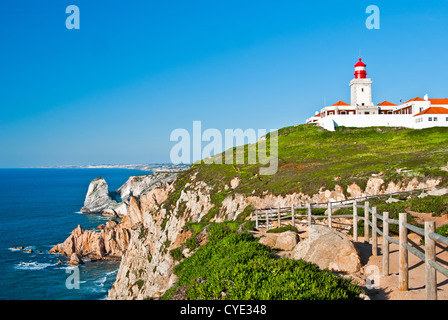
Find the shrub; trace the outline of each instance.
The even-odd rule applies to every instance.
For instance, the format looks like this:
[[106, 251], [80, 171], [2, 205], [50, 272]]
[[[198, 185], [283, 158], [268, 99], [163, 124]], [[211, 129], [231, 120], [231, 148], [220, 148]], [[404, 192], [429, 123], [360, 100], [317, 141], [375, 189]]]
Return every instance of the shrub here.
[[182, 249], [181, 246], [170, 251], [170, 254], [173, 259], [177, 261], [179, 261], [183, 259], [184, 257], [182, 253]]
[[197, 250], [195, 254], [185, 259], [173, 269], [178, 278], [178, 282], [166, 292], [162, 299], [170, 299], [179, 287], [186, 287], [186, 299], [208, 299], [247, 300], [251, 299], [262, 300], [300, 299], [311, 300], [358, 299], [362, 290], [349, 279], [344, 279], [333, 274], [327, 270], [320, 270], [317, 265], [300, 260], [278, 259], [271, 257], [271, 249], [261, 244], [249, 233], [231, 233], [228, 226], [216, 224], [212, 229], [215, 233], [214, 242], [209, 242]]
[[409, 206], [410, 210], [415, 211], [421, 213], [432, 213], [436, 216], [440, 216], [442, 213], [447, 212], [448, 200], [448, 196], [429, 196], [422, 198], [416, 198], [409, 201]]
[[436, 229], [436, 233], [442, 236], [447, 237], [448, 237], [448, 224], [441, 226], [437, 228]]
[[267, 232], [270, 233], [280, 233], [288, 231], [291, 231], [298, 232], [298, 229], [295, 227], [290, 225], [286, 225], [286, 226], [276, 228], [268, 230]]

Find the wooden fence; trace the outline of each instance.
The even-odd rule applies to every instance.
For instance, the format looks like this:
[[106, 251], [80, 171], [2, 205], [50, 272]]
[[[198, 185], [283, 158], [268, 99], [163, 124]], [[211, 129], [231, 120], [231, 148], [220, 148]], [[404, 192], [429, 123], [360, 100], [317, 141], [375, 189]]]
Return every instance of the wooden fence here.
[[[408, 251], [419, 258], [425, 263], [425, 288], [427, 300], [437, 300], [437, 271], [448, 277], [448, 269], [436, 261], [436, 243], [448, 246], [448, 238], [435, 233], [435, 222], [426, 221], [423, 229], [407, 223], [407, 213], [399, 213], [399, 220], [390, 219], [388, 211], [382, 214], [378, 214], [376, 206], [371, 208], [369, 202], [365, 201], [363, 205], [356, 200], [351, 204], [337, 204], [331, 203], [315, 205], [311, 204], [304, 206], [292, 206], [288, 208], [264, 209], [256, 210], [254, 216], [257, 230], [261, 228], [263, 221], [266, 231], [272, 227], [277, 220], [277, 227], [282, 227], [282, 220], [290, 220], [293, 227], [298, 223], [305, 223], [311, 226], [315, 219], [327, 219], [327, 226], [333, 228], [334, 219], [341, 218], [352, 218], [353, 241], [358, 241], [358, 220], [364, 220], [364, 241], [372, 244], [372, 255], [378, 255], [378, 234], [383, 237], [382, 250], [382, 276], [389, 276], [390, 243], [398, 244], [399, 248], [399, 290], [407, 291], [409, 287]], [[422, 236], [425, 242], [424, 251], [419, 247], [409, 244], [408, 237], [409, 230]], [[399, 239], [390, 236], [390, 224], [395, 224], [399, 226]], [[342, 208], [352, 208], [352, 214], [340, 215], [333, 215], [334, 211]], [[313, 215], [313, 210], [317, 209], [326, 210], [324, 215]], [[358, 215], [358, 208], [364, 209], [364, 217]], [[306, 211], [306, 214], [297, 214], [297, 211]], [[379, 227], [378, 221], [382, 221], [382, 231]]]

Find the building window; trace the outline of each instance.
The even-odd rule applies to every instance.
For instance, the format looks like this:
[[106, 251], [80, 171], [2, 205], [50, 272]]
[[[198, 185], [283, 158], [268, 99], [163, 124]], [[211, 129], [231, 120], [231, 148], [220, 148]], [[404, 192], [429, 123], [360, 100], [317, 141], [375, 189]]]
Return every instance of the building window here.
[[434, 117], [434, 121], [438, 121], [438, 118], [436, 117]]
[[446, 121], [448, 121], [448, 117], [446, 117]]
[[362, 88], [361, 91], [364, 92], [364, 88]]
[[366, 115], [369, 115], [371, 113], [369, 112], [365, 112]]
[[425, 109], [422, 107], [420, 107], [420, 111], [418, 112], [421, 112]]
[[341, 114], [344, 115], [346, 114], [346, 111], [341, 111]]
[[432, 121], [432, 117], [430, 117], [429, 116], [428, 121]]

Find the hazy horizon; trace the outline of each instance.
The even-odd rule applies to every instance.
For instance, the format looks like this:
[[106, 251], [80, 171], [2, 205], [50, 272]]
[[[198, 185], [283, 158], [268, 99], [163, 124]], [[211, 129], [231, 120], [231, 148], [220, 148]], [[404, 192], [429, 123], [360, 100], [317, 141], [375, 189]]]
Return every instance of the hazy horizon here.
[[[204, 129], [273, 129], [301, 124], [326, 104], [350, 100], [350, 81], [360, 53], [367, 66], [368, 77], [373, 79], [372, 91], [375, 104], [386, 100], [397, 103], [428, 94], [430, 98], [448, 98], [445, 76], [448, 72], [448, 64], [442, 62], [448, 49], [447, 34], [448, 2], [441, 0], [396, 2], [380, 0], [373, 3], [380, 8], [381, 25], [379, 31], [366, 28], [368, 1], [321, 2], [283, 1], [177, 1], [164, 2], [136, 0], [131, 2], [75, 0], [69, 3], [53, 0], [41, 2], [24, 0], [0, 2], [1, 75], [0, 80], [0, 168], [109, 163], [153, 163], [170, 162], [170, 133], [177, 128], [192, 130], [193, 121], [201, 121]], [[77, 5], [80, 11], [80, 30], [66, 29], [67, 5]]]

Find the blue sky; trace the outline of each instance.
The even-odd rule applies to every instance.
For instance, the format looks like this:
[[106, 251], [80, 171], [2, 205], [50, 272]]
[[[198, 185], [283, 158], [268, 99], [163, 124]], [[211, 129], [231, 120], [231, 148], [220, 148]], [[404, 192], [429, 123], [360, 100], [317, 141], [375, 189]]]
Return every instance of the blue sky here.
[[[306, 1], [228, 0], [152, 1], [17, 0], [0, 2], [0, 167], [24, 167], [71, 164], [117, 164], [170, 162], [169, 153], [174, 144], [170, 139], [170, 133], [177, 128], [192, 130], [192, 121], [201, 120], [203, 128], [230, 129], [238, 128], [273, 129], [302, 123], [324, 105], [324, 97], [329, 105], [339, 100], [350, 101], [349, 81], [353, 78], [353, 67], [360, 51], [373, 81], [373, 98], [376, 103], [386, 100], [396, 103], [428, 93], [432, 98], [447, 98], [448, 4], [447, 0], [431, 1]], [[370, 30], [365, 27], [366, 7], [373, 4], [380, 8], [381, 30]], [[65, 7], [74, 4], [80, 8], [80, 30], [67, 30]]]

